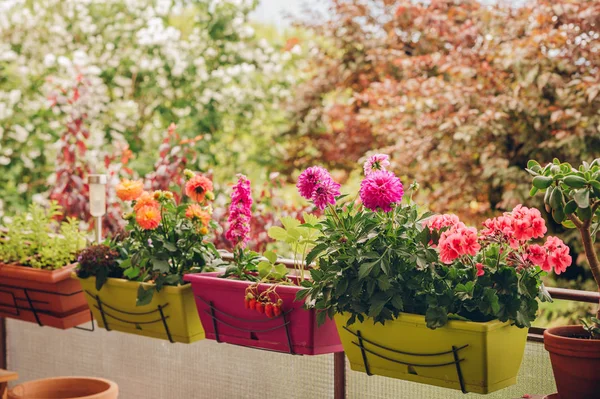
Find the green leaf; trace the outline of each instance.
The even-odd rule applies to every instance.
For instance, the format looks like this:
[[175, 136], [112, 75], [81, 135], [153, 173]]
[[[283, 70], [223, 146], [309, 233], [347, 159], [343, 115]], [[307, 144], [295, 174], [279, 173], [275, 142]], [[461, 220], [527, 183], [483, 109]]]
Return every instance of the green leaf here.
[[576, 211], [577, 207], [577, 203], [573, 200], [571, 200], [565, 205], [564, 209], [564, 213], [567, 215], [571, 214]]
[[270, 273], [272, 268], [272, 264], [266, 261], [260, 261], [257, 266], [257, 270], [261, 279], [265, 277]]
[[364, 262], [360, 265], [359, 269], [358, 276], [359, 279], [363, 279], [368, 275], [369, 275], [375, 266], [376, 264], [380, 262], [380, 260], [375, 260], [377, 261], [368, 262]]
[[262, 255], [266, 258], [273, 264], [277, 261], [277, 255], [272, 251], [265, 251]]
[[288, 270], [286, 266], [282, 264], [276, 264], [274, 268], [275, 278], [278, 279], [282, 279], [288, 274]]
[[313, 262], [318, 255], [319, 255], [329, 247], [327, 243], [322, 243], [317, 245], [307, 254], [306, 259], [306, 264], [309, 265]]
[[273, 239], [279, 241], [285, 242], [289, 240], [289, 236], [285, 229], [282, 228], [278, 226], [272, 226], [268, 231], [268, 236]]
[[533, 182], [532, 183], [535, 188], [542, 189], [540, 190], [546, 189], [551, 186], [554, 180], [552, 177], [544, 176], [537, 176], [533, 178]]
[[447, 324], [448, 318], [448, 313], [446, 309], [442, 307], [433, 306], [428, 308], [426, 312], [425, 318], [426, 322], [428, 328], [433, 329], [437, 328], [442, 327]]
[[102, 287], [105, 283], [107, 281], [108, 275], [108, 269], [104, 268], [98, 268], [96, 274], [96, 280], [95, 284], [97, 292], [98, 291], [100, 291]]
[[572, 188], [582, 188], [582, 187], [586, 186], [587, 182], [585, 178], [575, 175], [569, 175], [564, 178], [563, 181], [566, 185]]
[[136, 266], [137, 267], [131, 267], [127, 269], [123, 272], [123, 275], [129, 279], [132, 280], [139, 276], [140, 272], [140, 268]]
[[579, 208], [588, 208], [590, 204], [590, 193], [589, 189], [585, 188], [585, 189], [576, 190], [573, 195], [573, 198], [577, 204]]
[[558, 187], [556, 187], [552, 192], [551, 196], [550, 197], [550, 206], [554, 209], [561, 209], [562, 212], [562, 210], [564, 202], [562, 190]]
[[397, 294], [393, 296], [391, 300], [391, 304], [398, 310], [401, 311], [404, 309], [402, 297], [398, 294]]
[[532, 187], [529, 193], [530, 196], [532, 197], [536, 195], [538, 193], [539, 189], [536, 187]]
[[311, 225], [316, 226], [320, 221], [319, 217], [313, 215], [308, 213], [303, 213], [302, 215], [304, 220], [306, 224], [310, 224]]
[[163, 243], [163, 247], [169, 251], [170, 252], [175, 252], [177, 251], [177, 247], [172, 243], [167, 241]]
[[155, 291], [155, 287], [152, 286], [145, 289], [143, 285], [141, 283], [138, 288], [138, 292], [136, 302], [136, 306], [141, 306], [148, 305], [152, 300]]
[[532, 169], [537, 166], [538, 167], [540, 167], [540, 164], [535, 160], [529, 160], [527, 163], [527, 168]]
[[581, 220], [586, 221], [591, 219], [592, 217], [592, 212], [590, 206], [583, 208], [577, 208], [577, 215]]
[[575, 224], [570, 220], [568, 219], [564, 219], [566, 220], [563, 220], [561, 224], [562, 224], [563, 227], [570, 229], [576, 228]]
[[301, 301], [305, 300], [308, 295], [310, 294], [311, 290], [309, 289], [302, 289], [296, 293], [295, 300], [297, 301]]
[[318, 311], [316, 317], [317, 321], [317, 325], [319, 326], [323, 325], [326, 320], [327, 313], [324, 311]]
[[561, 223], [565, 220], [565, 215], [563, 210], [561, 209], [554, 209], [552, 212], [552, 216], [555, 221], [560, 224]]
[[156, 258], [152, 258], [152, 264], [153, 270], [159, 271], [161, 273], [168, 273], [170, 268], [169, 266], [169, 262], [166, 260]]

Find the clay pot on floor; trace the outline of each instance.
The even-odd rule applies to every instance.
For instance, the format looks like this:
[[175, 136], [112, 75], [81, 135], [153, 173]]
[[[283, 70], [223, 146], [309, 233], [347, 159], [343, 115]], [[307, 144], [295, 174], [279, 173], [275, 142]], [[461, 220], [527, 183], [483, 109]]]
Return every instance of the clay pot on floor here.
[[597, 375], [600, 368], [600, 340], [593, 340], [588, 338], [588, 333], [580, 326], [553, 327], [544, 332], [544, 339], [545, 349], [549, 351], [559, 398], [564, 399], [597, 399], [600, 394], [600, 380]]
[[8, 399], [63, 399], [67, 398], [72, 399], [116, 399], [118, 396], [118, 387], [116, 383], [105, 379], [84, 377], [58, 377], [31, 381], [16, 386], [9, 392]]

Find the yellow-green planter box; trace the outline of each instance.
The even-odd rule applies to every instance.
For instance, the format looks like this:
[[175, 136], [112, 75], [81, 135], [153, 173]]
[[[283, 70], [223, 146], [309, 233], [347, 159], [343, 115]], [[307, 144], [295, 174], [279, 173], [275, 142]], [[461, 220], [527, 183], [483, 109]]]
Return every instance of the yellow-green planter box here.
[[426, 327], [424, 315], [402, 314], [395, 320], [376, 324], [370, 318], [347, 327], [348, 314], [336, 315], [336, 324], [346, 354], [350, 362], [352, 370], [364, 372], [370, 375], [379, 375], [470, 392], [486, 394], [515, 384], [523, 356], [528, 329], [520, 329], [507, 322], [493, 321], [482, 323], [463, 321], [451, 321], [444, 327], [433, 330]]
[[160, 292], [155, 292], [152, 300], [148, 305], [136, 306], [137, 291], [140, 283], [121, 279], [109, 278], [99, 292], [95, 287], [95, 277], [79, 279], [94, 317], [100, 326], [105, 329], [168, 340], [172, 342], [189, 343], [203, 339], [205, 334], [197, 312], [191, 285], [163, 287]]

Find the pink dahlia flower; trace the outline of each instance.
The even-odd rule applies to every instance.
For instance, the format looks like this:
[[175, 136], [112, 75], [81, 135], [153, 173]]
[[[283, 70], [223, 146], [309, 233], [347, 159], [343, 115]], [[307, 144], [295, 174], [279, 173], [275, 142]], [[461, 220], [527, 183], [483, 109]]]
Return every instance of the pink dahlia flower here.
[[300, 175], [296, 186], [299, 192], [302, 197], [309, 200], [312, 199], [315, 190], [317, 186], [321, 183], [332, 179], [328, 171], [321, 167], [317, 166], [313, 166], [306, 169]]
[[401, 201], [404, 193], [402, 184], [399, 178], [389, 171], [379, 170], [371, 173], [361, 182], [360, 193], [360, 197], [365, 207], [374, 211], [381, 209], [385, 212], [390, 212], [392, 209], [392, 205]]
[[389, 156], [385, 154], [375, 154], [368, 158], [363, 165], [365, 177], [375, 171], [381, 170], [385, 171], [390, 165]]
[[325, 209], [328, 204], [335, 205], [335, 197], [340, 195], [340, 184], [330, 179], [320, 182], [315, 188], [312, 196], [312, 200], [317, 208], [321, 210]]

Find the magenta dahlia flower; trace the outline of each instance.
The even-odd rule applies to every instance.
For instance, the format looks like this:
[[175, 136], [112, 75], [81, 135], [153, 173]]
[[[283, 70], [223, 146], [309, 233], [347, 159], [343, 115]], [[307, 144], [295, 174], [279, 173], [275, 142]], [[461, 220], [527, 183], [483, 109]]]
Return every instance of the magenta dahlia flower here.
[[390, 165], [389, 156], [385, 154], [375, 154], [368, 158], [365, 162], [363, 166], [365, 176], [367, 176], [375, 171], [382, 170], [386, 170]]
[[327, 170], [321, 167], [317, 166], [313, 166], [306, 169], [300, 175], [296, 186], [301, 196], [306, 199], [312, 199], [315, 190], [318, 185], [323, 182], [327, 181], [332, 180], [331, 176]]
[[397, 203], [401, 201], [404, 193], [402, 184], [399, 178], [395, 176], [392, 172], [381, 170], [370, 173], [361, 183], [360, 197], [365, 207], [374, 211], [381, 209], [385, 212], [390, 212], [392, 209], [392, 204]]
[[251, 207], [253, 202], [251, 191], [251, 183], [244, 174], [238, 174], [238, 182], [233, 187], [231, 195], [231, 203], [229, 209], [229, 214], [228, 221], [229, 227], [224, 236], [235, 245], [240, 245], [243, 249], [249, 239], [250, 226], [250, 222], [252, 215]]
[[340, 195], [340, 184], [336, 182], [331, 179], [327, 179], [319, 183], [315, 188], [312, 196], [312, 200], [315, 205], [318, 209], [322, 210], [326, 208], [328, 204], [334, 205], [336, 201], [335, 202], [335, 197]]

